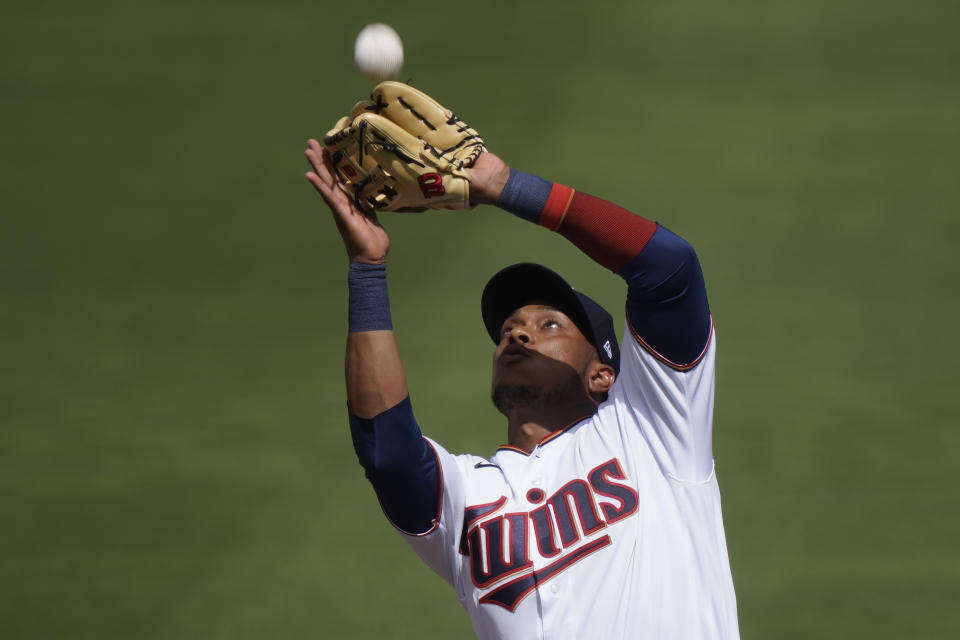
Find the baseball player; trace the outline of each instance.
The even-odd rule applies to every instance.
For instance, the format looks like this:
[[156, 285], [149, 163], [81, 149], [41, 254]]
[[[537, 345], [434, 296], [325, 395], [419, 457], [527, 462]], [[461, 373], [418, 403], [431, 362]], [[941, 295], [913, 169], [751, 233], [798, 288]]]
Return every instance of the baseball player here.
[[[700, 266], [691, 245], [662, 226], [601, 199], [511, 168], [487, 150], [477, 132], [423, 93], [400, 83], [382, 83], [319, 143], [310, 139], [306, 153], [312, 169], [306, 176], [329, 206], [350, 258], [346, 376], [350, 426], [355, 450], [387, 517], [415, 552], [454, 588], [480, 639], [732, 639], [740, 636], [712, 452], [712, 421], [716, 341]], [[618, 345], [611, 314], [547, 267], [530, 263], [510, 265], [492, 277], [481, 295], [482, 319], [493, 343], [492, 400], [507, 421], [507, 442], [489, 458], [453, 454], [421, 433], [414, 414], [392, 328], [386, 281], [387, 236], [374, 211], [466, 207], [482, 203], [490, 204], [560, 234], [627, 283], [626, 326], [623, 348]]]

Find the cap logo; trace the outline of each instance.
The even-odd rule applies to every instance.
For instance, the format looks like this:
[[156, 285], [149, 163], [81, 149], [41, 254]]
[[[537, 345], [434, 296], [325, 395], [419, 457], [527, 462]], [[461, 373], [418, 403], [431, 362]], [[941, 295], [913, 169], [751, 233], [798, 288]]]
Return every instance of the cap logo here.
[[612, 349], [611, 344], [609, 340], [606, 340], [602, 346], [608, 357], [612, 359]]

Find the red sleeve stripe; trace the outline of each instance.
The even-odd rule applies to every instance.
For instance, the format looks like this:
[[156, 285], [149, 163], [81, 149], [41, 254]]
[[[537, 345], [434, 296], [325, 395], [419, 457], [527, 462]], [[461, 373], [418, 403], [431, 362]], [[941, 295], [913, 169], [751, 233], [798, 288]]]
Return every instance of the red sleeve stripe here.
[[597, 262], [612, 271], [618, 272], [633, 260], [643, 249], [656, 230], [656, 223], [602, 199], [580, 192], [575, 192], [568, 205], [563, 228], [558, 231]]
[[546, 203], [539, 219], [538, 224], [552, 231], [556, 231], [561, 226], [574, 195], [575, 190], [571, 188], [554, 182]]

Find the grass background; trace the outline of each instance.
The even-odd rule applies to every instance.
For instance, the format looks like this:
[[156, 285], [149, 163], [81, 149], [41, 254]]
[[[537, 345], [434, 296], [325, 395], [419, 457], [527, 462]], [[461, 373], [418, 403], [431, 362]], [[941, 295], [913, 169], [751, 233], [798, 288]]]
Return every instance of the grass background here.
[[[354, 458], [346, 428], [341, 359], [346, 323], [343, 249], [322, 204], [304, 180], [303, 141], [323, 131], [371, 88], [352, 72], [352, 40], [365, 22], [388, 21], [405, 37], [408, 63], [403, 73], [480, 129], [492, 149], [517, 166], [595, 193], [662, 222], [694, 242], [704, 266], [719, 336], [716, 452], [743, 638], [953, 638], [960, 628], [960, 491], [957, 487], [956, 323], [960, 274], [953, 254], [960, 227], [960, 103], [958, 3], [845, 0], [515, 3], [495, 0], [468, 6], [183, 0], [162, 3], [53, 0], [5, 5], [0, 22], [0, 569], [0, 633], [6, 638], [460, 638], [472, 633], [452, 591], [420, 564], [385, 522]], [[623, 285], [557, 237], [488, 207], [469, 212], [389, 217], [394, 318], [420, 423], [452, 451], [488, 454], [503, 440], [503, 423], [487, 401], [490, 350], [478, 313], [478, 291], [497, 267], [527, 258], [551, 264], [611, 308], [621, 308]]]

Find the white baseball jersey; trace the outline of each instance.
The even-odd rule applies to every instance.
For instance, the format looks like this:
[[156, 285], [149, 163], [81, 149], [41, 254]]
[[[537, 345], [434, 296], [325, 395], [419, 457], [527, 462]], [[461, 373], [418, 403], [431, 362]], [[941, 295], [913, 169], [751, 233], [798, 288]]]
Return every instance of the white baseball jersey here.
[[509, 446], [502, 447], [488, 460], [472, 455], [453, 455], [431, 440], [442, 471], [442, 503], [438, 525], [424, 535], [403, 535], [417, 554], [455, 589], [480, 639], [612, 640], [634, 638], [685, 640], [732, 639], [739, 638], [735, 598], [723, 528], [719, 490], [713, 467], [711, 434], [713, 409], [715, 340], [712, 335], [698, 364], [683, 371], [672, 367], [642, 345], [627, 329], [621, 371], [609, 395], [596, 414], [542, 440], [530, 454]]

